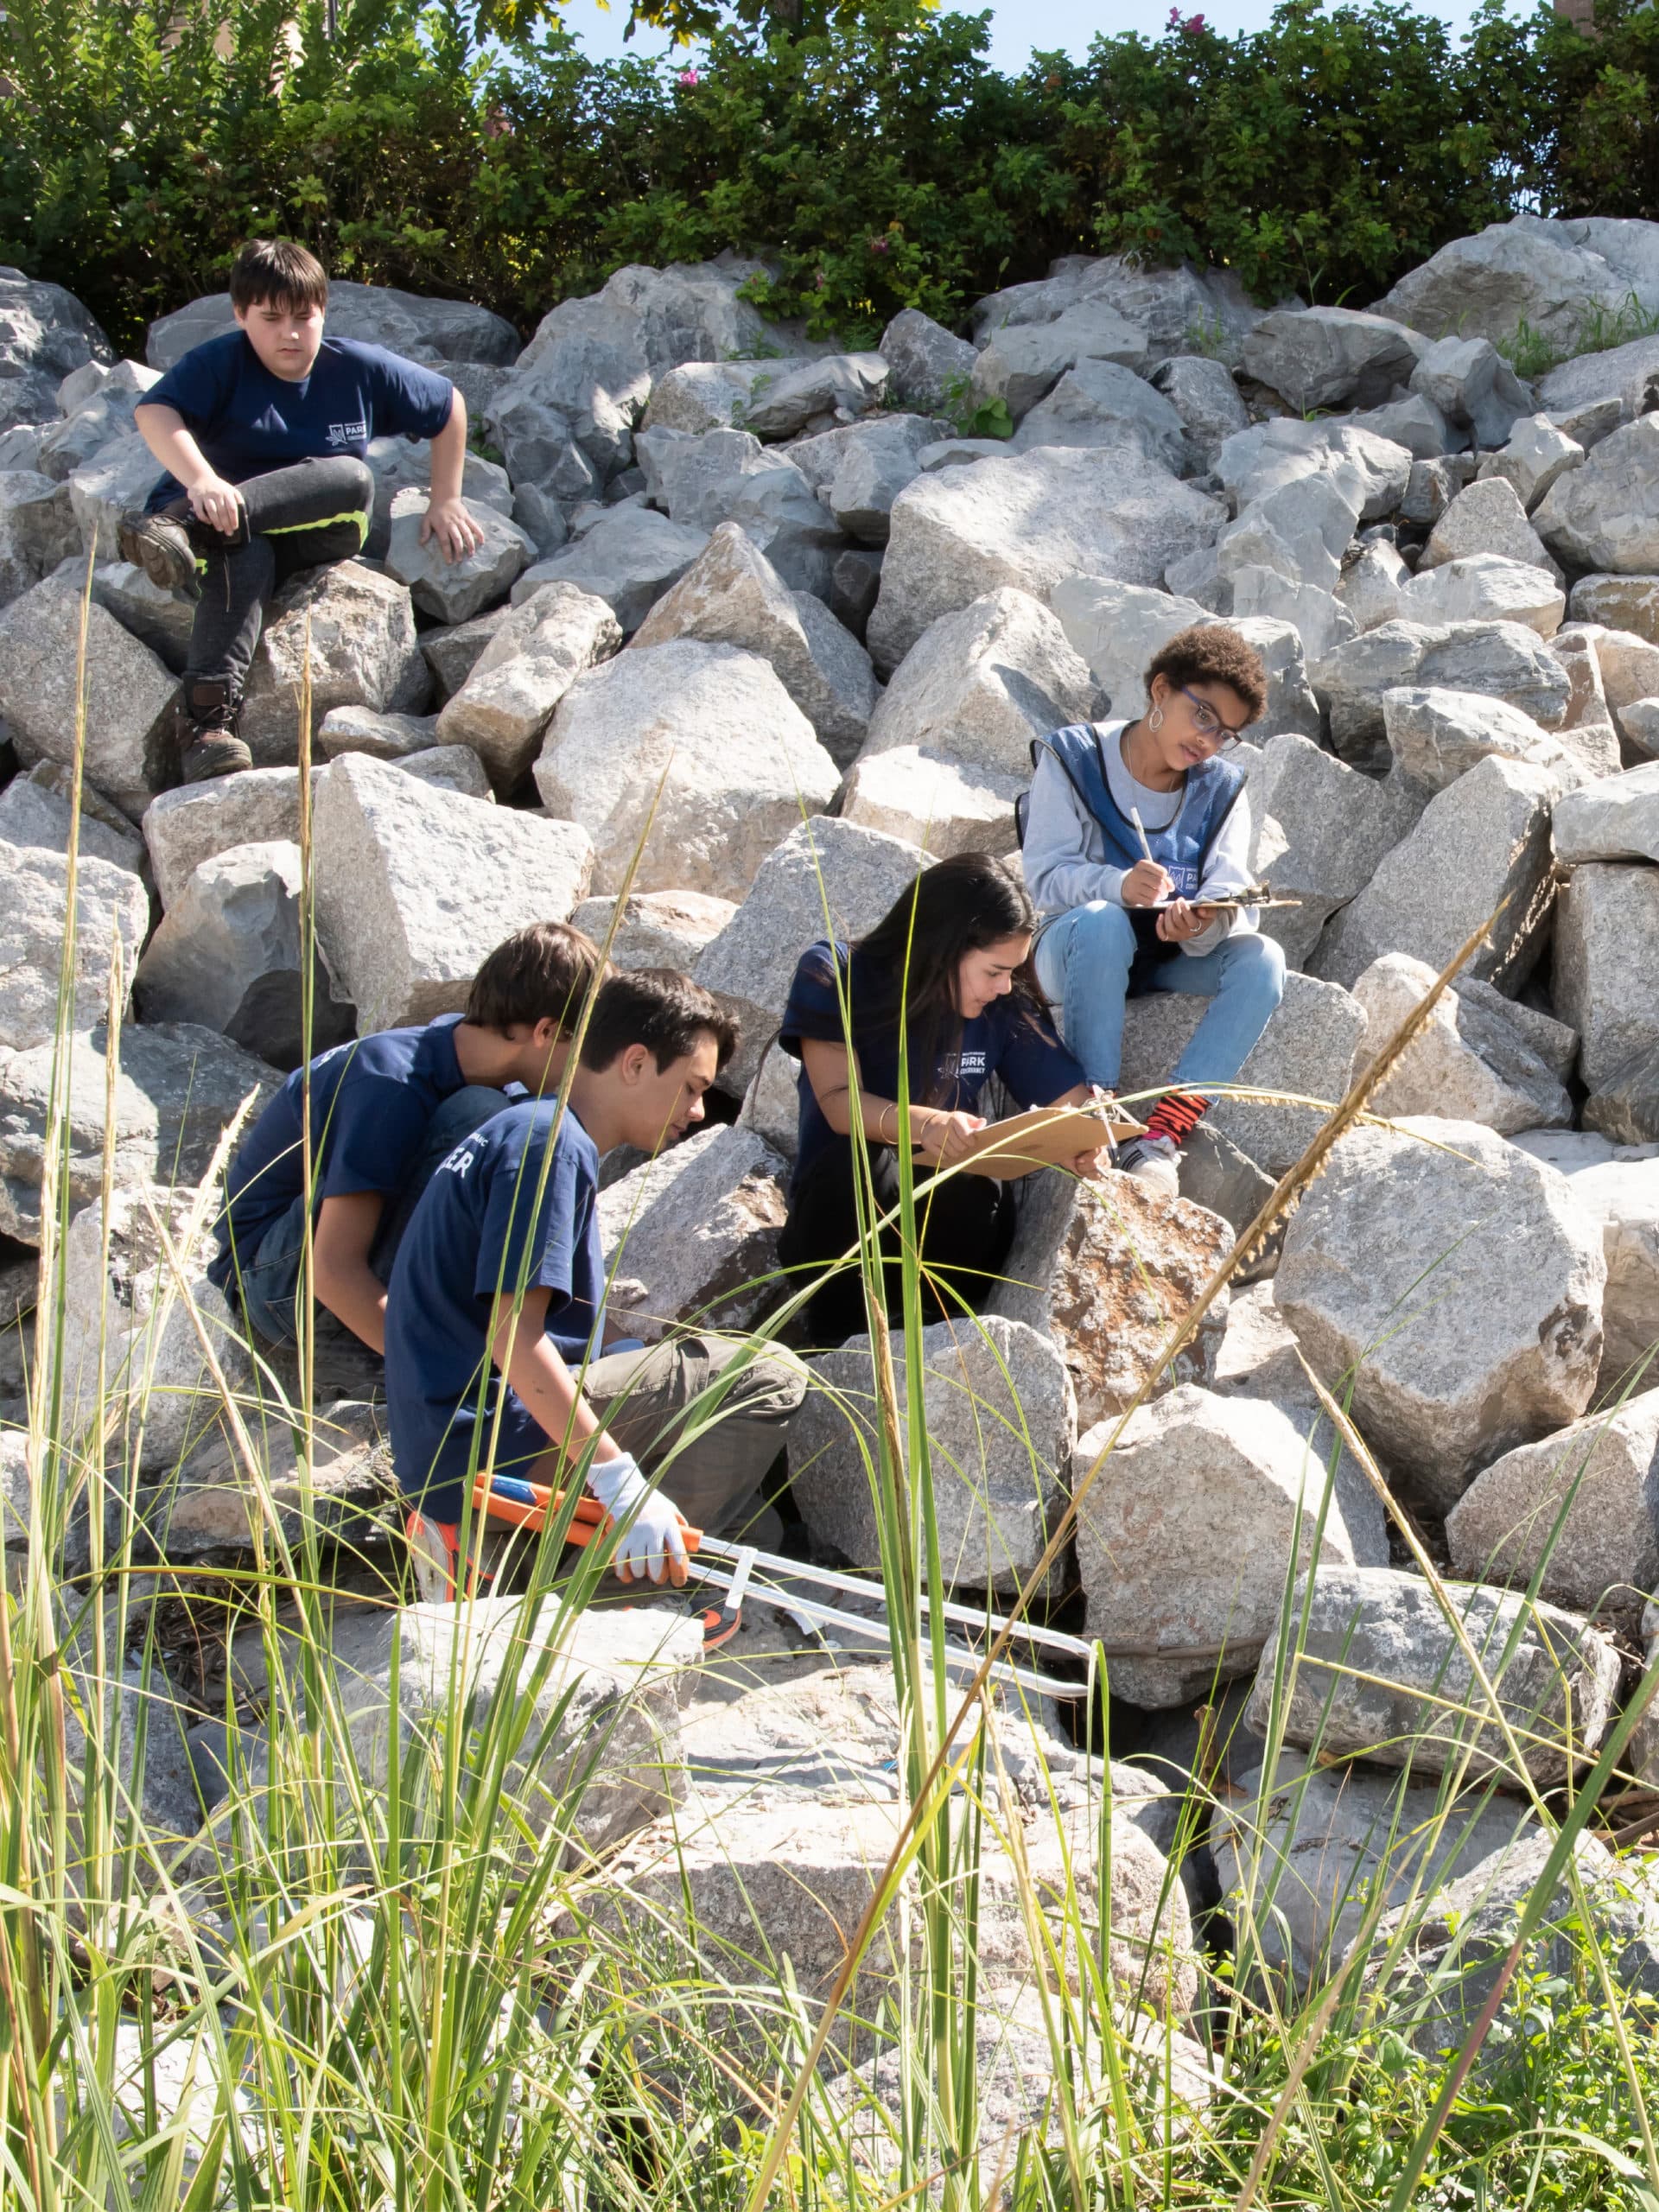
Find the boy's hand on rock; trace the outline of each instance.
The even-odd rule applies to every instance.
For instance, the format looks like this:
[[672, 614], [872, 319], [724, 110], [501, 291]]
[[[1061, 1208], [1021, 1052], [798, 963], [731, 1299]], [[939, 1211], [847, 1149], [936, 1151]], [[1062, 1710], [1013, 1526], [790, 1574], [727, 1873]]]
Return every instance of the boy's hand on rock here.
[[227, 536], [238, 531], [240, 520], [240, 499], [234, 486], [212, 472], [187, 487], [187, 493], [193, 513], [201, 522]]
[[1144, 860], [1137, 863], [1124, 874], [1122, 886], [1122, 904], [1127, 907], [1146, 907], [1167, 896], [1173, 887], [1173, 880], [1166, 871], [1154, 861]]
[[419, 541], [422, 544], [435, 539], [447, 563], [453, 563], [479, 549], [484, 543], [484, 533], [460, 498], [429, 504], [422, 522]]

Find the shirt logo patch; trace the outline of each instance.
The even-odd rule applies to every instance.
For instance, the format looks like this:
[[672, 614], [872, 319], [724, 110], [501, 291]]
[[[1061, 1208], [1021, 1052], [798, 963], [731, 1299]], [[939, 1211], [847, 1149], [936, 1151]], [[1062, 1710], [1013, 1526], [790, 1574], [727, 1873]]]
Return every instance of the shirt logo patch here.
[[984, 1048], [976, 1048], [949, 1057], [941, 1072], [960, 1078], [985, 1077], [987, 1071], [987, 1055]]
[[327, 435], [329, 447], [342, 447], [356, 442], [367, 442], [368, 429], [365, 418], [352, 422], [330, 423]]
[[436, 1173], [450, 1173], [464, 1179], [477, 1156], [467, 1143], [462, 1143], [442, 1161]]

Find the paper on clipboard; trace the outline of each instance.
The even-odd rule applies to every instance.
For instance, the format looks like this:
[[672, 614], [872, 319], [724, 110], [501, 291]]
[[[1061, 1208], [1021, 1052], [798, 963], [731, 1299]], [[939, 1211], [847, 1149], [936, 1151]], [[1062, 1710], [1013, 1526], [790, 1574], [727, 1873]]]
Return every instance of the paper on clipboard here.
[[964, 1172], [1008, 1180], [1041, 1167], [1064, 1165], [1083, 1152], [1102, 1147], [1109, 1139], [1120, 1143], [1145, 1133], [1143, 1125], [1116, 1109], [1107, 1113], [1082, 1108], [1039, 1108], [995, 1122], [976, 1134], [968, 1157], [952, 1165]]
[[[1298, 897], [1274, 893], [1268, 885], [1246, 887], [1230, 894], [1207, 898], [1197, 893], [1185, 902], [1195, 908], [1203, 907], [1215, 913], [1235, 913], [1245, 910], [1297, 907], [1303, 903]], [[1179, 901], [1173, 898], [1158, 900], [1138, 911], [1165, 912]]]

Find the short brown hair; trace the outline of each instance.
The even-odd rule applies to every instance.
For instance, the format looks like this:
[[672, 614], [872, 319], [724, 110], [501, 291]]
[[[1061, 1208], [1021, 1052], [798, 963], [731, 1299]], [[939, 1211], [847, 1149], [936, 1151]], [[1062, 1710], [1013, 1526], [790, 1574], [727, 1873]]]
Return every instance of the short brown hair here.
[[552, 1019], [564, 1035], [574, 1033], [583, 1004], [608, 969], [593, 940], [566, 923], [541, 922], [527, 925], [494, 949], [480, 968], [471, 988], [463, 1017], [468, 1023], [502, 1033], [514, 1027]]
[[257, 305], [271, 304], [295, 311], [327, 308], [329, 289], [327, 274], [315, 257], [298, 243], [285, 239], [253, 239], [244, 245], [231, 270], [229, 289], [232, 308], [244, 314]]
[[1176, 688], [1205, 682], [1227, 684], [1245, 703], [1251, 723], [1262, 715], [1267, 702], [1267, 674], [1260, 655], [1236, 630], [1222, 621], [1190, 626], [1170, 639], [1149, 663], [1143, 677], [1149, 696], [1154, 681], [1160, 675]]
[[693, 1050], [701, 1033], [710, 1033], [715, 1040], [718, 1068], [726, 1067], [740, 1039], [738, 1025], [710, 993], [681, 972], [663, 967], [613, 973], [600, 989], [581, 1049], [582, 1065], [595, 1071], [609, 1066], [630, 1045], [643, 1044], [651, 1051], [659, 1073]]

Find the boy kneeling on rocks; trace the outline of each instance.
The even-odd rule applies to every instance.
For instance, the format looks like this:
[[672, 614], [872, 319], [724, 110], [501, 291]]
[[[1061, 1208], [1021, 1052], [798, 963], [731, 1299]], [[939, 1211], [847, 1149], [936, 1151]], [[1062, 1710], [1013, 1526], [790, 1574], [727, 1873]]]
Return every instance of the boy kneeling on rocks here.
[[431, 491], [420, 540], [435, 539], [447, 562], [466, 557], [484, 538], [461, 498], [467, 435], [465, 399], [446, 377], [378, 346], [323, 335], [329, 281], [320, 263], [302, 245], [283, 240], [251, 240], [237, 257], [228, 289], [238, 328], [191, 348], [152, 386], [135, 411], [135, 424], [164, 473], [143, 508], [124, 516], [117, 536], [120, 552], [159, 586], [197, 601], [182, 700], [181, 772], [189, 785], [251, 767], [251, 752], [237, 732], [242, 699], [266, 608], [276, 589], [301, 570], [346, 560], [361, 552], [368, 534], [375, 480], [365, 458], [372, 439], [394, 434], [431, 442]]
[[[386, 1316], [386, 1388], [394, 1465], [410, 1510], [406, 1527], [423, 1597], [454, 1597], [460, 1572], [460, 1523], [476, 1476], [485, 1469], [555, 1488], [591, 1445], [586, 1487], [621, 1529], [613, 1562], [622, 1580], [686, 1581], [685, 1523], [766, 1542], [773, 1516], [759, 1491], [804, 1392], [804, 1375], [785, 1357], [756, 1357], [729, 1380], [714, 1420], [696, 1402], [746, 1351], [739, 1342], [688, 1332], [652, 1346], [601, 1354], [606, 1272], [597, 1217], [600, 1155], [625, 1142], [652, 1153], [702, 1120], [702, 1096], [736, 1046], [737, 1028], [709, 993], [672, 969], [614, 974], [601, 986], [563, 1096], [515, 1102], [454, 1147], [418, 1201], [392, 1273]], [[638, 1463], [675, 1452], [657, 1485]]]

